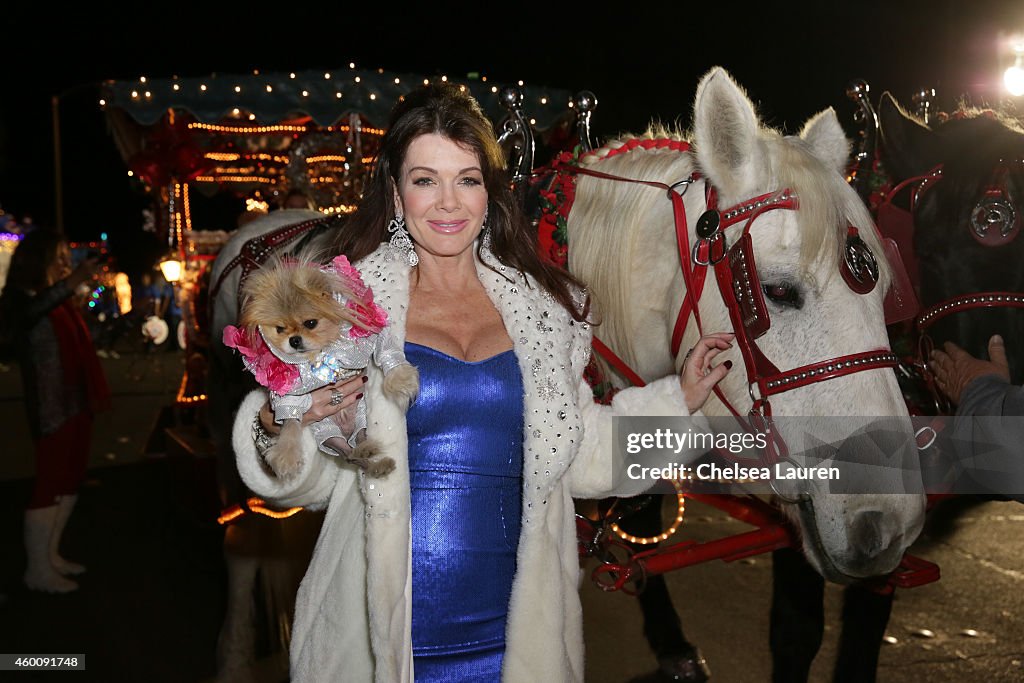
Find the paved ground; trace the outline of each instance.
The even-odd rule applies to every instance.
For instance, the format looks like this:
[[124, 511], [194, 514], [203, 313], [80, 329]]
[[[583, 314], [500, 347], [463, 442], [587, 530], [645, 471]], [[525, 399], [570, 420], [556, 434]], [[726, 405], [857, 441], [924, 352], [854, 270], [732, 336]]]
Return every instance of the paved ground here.
[[[924, 536], [913, 549], [916, 554], [939, 564], [943, 575], [939, 582], [898, 592], [887, 634], [896, 642], [883, 646], [878, 677], [879, 683], [938, 683], [972, 681], [999, 682], [1024, 681], [1024, 506], [1006, 502], [986, 502], [975, 507], [950, 503], [934, 512]], [[715, 680], [725, 683], [766, 683], [770, 678], [768, 638], [770, 567], [767, 555], [731, 564], [712, 562], [668, 574], [669, 587], [689, 638], [703, 649]], [[603, 593], [591, 584], [582, 590], [588, 651], [587, 681], [619, 683], [651, 668], [642, 637], [639, 611], [627, 595]], [[826, 639], [812, 674], [812, 682], [830, 682], [838, 634], [842, 591], [832, 584], [826, 590]], [[744, 525], [715, 510], [694, 505], [680, 534], [695, 540], [708, 540], [747, 529]]]
[[[48, 597], [22, 590], [21, 508], [28, 495], [32, 466], [30, 446], [20, 407], [20, 383], [17, 372], [0, 373], [0, 403], [8, 428], [0, 459], [0, 592], [8, 596], [0, 608], [0, 652], [87, 654], [88, 672], [64, 675], [69, 680], [142, 683], [212, 682], [217, 670], [216, 645], [226, 602], [226, 567], [222, 550], [224, 531], [214, 520], [218, 510], [212, 462], [170, 449], [168, 456], [156, 457], [165, 444], [149, 438], [169, 416], [165, 409], [176, 393], [183, 364], [178, 353], [128, 354], [120, 360], [103, 361], [115, 393], [115, 411], [99, 420], [88, 480], [66, 535], [65, 554], [90, 566], [79, 593]], [[899, 592], [888, 634], [896, 641], [883, 649], [879, 678], [882, 683], [1024, 681], [1024, 507], [1011, 503], [990, 503], [940, 508], [914, 551], [942, 566], [943, 578], [938, 583]], [[670, 573], [669, 584], [689, 636], [705, 651], [716, 681], [726, 683], [768, 682], [767, 618], [770, 569], [765, 555], [735, 564], [710, 563]], [[587, 581], [582, 588], [587, 646], [587, 680], [596, 683], [622, 683], [652, 671], [654, 662], [644, 642], [635, 600], [623, 594], [602, 592]], [[255, 610], [253, 629], [261, 636], [254, 645], [255, 668], [248, 680], [281, 682], [281, 657], [274, 645], [272, 624], [263, 610]], [[707, 540], [742, 530], [746, 527], [715, 510], [692, 503], [679, 537]], [[826, 595], [830, 626], [812, 681], [829, 682], [840, 599], [839, 587], [830, 586]], [[0, 674], [0, 680], [35, 680], [32, 674]], [[300, 517], [290, 523], [315, 528], [316, 518]]]

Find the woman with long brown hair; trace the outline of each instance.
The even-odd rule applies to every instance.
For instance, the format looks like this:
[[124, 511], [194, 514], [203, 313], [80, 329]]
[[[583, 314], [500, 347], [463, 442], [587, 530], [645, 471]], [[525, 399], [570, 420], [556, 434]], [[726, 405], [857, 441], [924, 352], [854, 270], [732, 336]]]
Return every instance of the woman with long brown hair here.
[[73, 269], [69, 244], [61, 233], [37, 229], [24, 237], [12, 256], [7, 281], [0, 300], [0, 323], [21, 369], [26, 411], [35, 447], [36, 479], [25, 513], [24, 532], [27, 560], [24, 582], [29, 589], [62, 594], [78, 589], [78, 584], [69, 577], [86, 571], [82, 565], [66, 560], [58, 553], [62, 534], [76, 501], [88, 464], [94, 413], [110, 406], [110, 393], [86, 323], [73, 302], [75, 289], [94, 278], [99, 262], [91, 257]]
[[434, 85], [413, 92], [395, 107], [372, 178], [357, 212], [338, 236], [337, 250], [354, 261], [388, 315], [391, 332], [420, 373], [420, 395], [408, 410], [384, 396], [382, 373], [372, 366], [365, 376], [314, 392], [306, 423], [346, 410], [366, 392], [368, 433], [398, 465], [386, 478], [371, 478], [319, 452], [310, 437], [301, 472], [289, 479], [274, 478], [259, 459], [277, 429], [262, 389], [249, 395], [239, 408], [233, 439], [240, 474], [251, 490], [280, 504], [327, 508], [320, 538], [297, 598], [291, 650], [292, 682], [347, 681], [407, 682], [416, 681], [580, 681], [583, 675], [583, 642], [572, 497], [597, 497], [631, 488], [611, 443], [612, 415], [686, 415], [700, 407], [729, 368], [709, 365], [712, 358], [731, 343], [725, 334], [702, 339], [681, 374], [619, 392], [611, 407], [597, 406], [583, 377], [591, 342], [589, 301], [581, 282], [537, 257], [530, 226], [512, 196], [502, 155], [490, 123], [475, 100], [456, 85]]

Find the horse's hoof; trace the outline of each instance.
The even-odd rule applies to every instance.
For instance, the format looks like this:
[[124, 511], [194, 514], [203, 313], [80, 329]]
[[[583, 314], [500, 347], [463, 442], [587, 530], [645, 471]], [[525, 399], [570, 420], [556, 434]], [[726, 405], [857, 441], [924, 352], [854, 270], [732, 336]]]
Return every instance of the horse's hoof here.
[[681, 681], [687, 683], [704, 683], [710, 679], [711, 673], [705, 659], [697, 647], [679, 655], [663, 657], [659, 659], [659, 671], [663, 676], [663, 681]]

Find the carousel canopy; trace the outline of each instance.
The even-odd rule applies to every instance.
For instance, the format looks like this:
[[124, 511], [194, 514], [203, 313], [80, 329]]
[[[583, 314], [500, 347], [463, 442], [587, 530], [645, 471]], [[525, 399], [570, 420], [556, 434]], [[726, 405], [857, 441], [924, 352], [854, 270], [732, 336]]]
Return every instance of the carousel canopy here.
[[[244, 74], [212, 74], [202, 77], [107, 81], [102, 88], [102, 100], [114, 140], [129, 169], [148, 192], [185, 182], [207, 196], [227, 190], [241, 196], [280, 197], [287, 191], [300, 191], [324, 211], [351, 211], [360, 195], [365, 175], [377, 150], [391, 109], [400, 97], [429, 82], [448, 78], [341, 67], [335, 70]], [[522, 95], [522, 112], [542, 138], [561, 140], [573, 117], [570, 91], [541, 86], [515, 84]], [[498, 98], [503, 85], [478, 79], [450, 79], [470, 91], [496, 126], [509, 114]]]
[[[185, 110], [203, 123], [219, 122], [244, 115], [262, 124], [274, 123], [305, 116], [321, 127], [327, 127], [346, 119], [351, 113], [358, 113], [374, 126], [385, 126], [391, 108], [398, 98], [432, 78], [421, 75], [384, 71], [346, 68], [281, 73], [215, 74], [202, 77], [149, 79], [145, 78], [128, 81], [108, 81], [102, 85], [105, 107], [121, 109], [140, 125], [156, 124], [169, 109]], [[571, 93], [567, 90], [525, 84], [519, 87], [524, 96], [523, 107], [539, 130], [546, 129], [564, 115], [571, 99]], [[506, 114], [499, 101], [498, 94], [503, 84], [467, 79], [454, 79], [458, 84], [466, 86], [494, 122]]]

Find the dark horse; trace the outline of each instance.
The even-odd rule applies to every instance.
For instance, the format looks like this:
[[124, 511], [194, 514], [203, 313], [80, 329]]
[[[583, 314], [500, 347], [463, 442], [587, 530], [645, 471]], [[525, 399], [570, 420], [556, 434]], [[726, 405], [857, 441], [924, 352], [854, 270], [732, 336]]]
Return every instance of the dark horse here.
[[[922, 309], [972, 293], [998, 291], [1024, 293], [1024, 238], [1019, 237], [1024, 197], [1024, 133], [1020, 123], [991, 111], [961, 110], [931, 128], [904, 112], [888, 93], [882, 97], [879, 112], [884, 167], [895, 184], [911, 179], [910, 193], [917, 195], [912, 207], [913, 229], [913, 253], [907, 256], [916, 260]], [[1020, 352], [1024, 331], [1024, 313], [1013, 307], [994, 307], [968, 310], [940, 319], [927, 331], [936, 348], [946, 341], [953, 341], [975, 356], [987, 358], [987, 342], [992, 335], [1001, 334], [1006, 340], [1013, 383], [1024, 380], [1024, 355]]]

